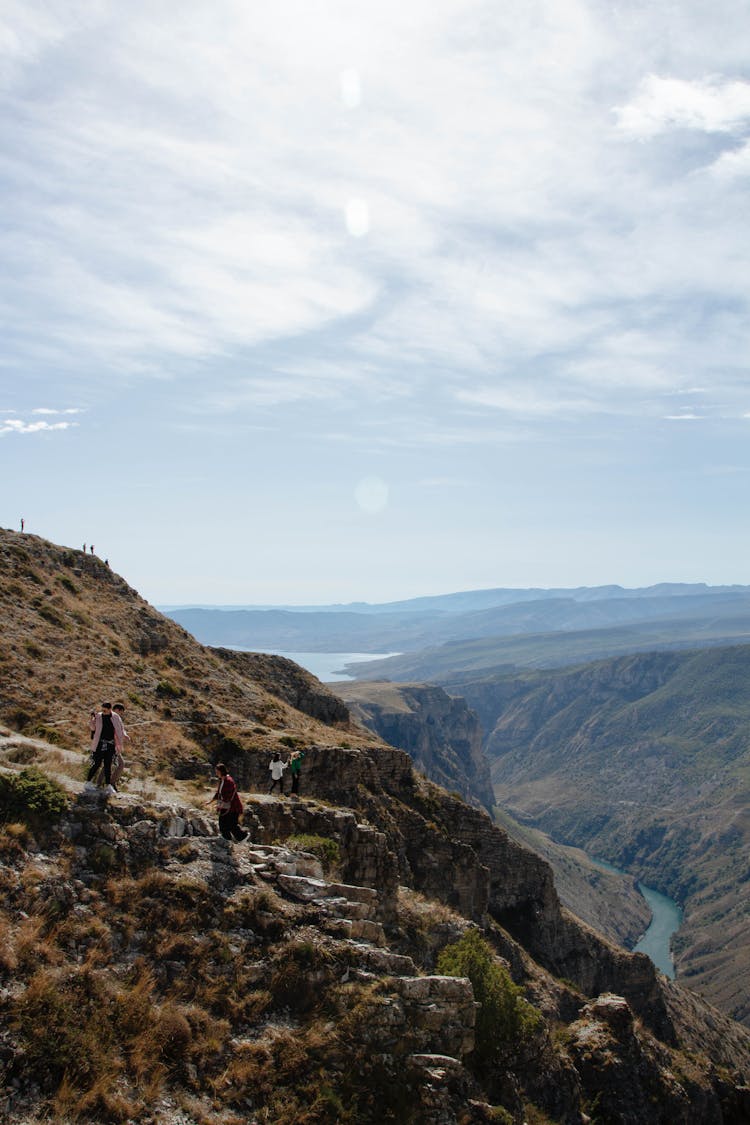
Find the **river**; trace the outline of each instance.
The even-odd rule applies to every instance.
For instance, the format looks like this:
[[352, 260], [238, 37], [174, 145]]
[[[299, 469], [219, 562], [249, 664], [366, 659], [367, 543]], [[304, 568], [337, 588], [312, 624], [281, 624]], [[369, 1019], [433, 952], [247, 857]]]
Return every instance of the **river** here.
[[[675, 979], [675, 970], [671, 950], [671, 938], [679, 929], [682, 923], [683, 912], [674, 900], [639, 882], [636, 886], [645, 899], [652, 913], [652, 919], [646, 931], [633, 948], [633, 952], [641, 952], [646, 954], [658, 969], [671, 979]], [[626, 875], [625, 871], [603, 860], [590, 857], [595, 865], [609, 872]]]

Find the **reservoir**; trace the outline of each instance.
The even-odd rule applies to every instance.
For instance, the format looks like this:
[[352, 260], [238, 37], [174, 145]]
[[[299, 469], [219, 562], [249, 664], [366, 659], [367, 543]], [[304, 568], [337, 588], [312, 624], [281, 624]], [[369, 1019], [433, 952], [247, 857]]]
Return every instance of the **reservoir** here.
[[[681, 927], [683, 912], [674, 900], [639, 882], [636, 886], [645, 899], [652, 913], [652, 918], [647, 930], [634, 947], [633, 952], [645, 953], [659, 970], [671, 979], [675, 979], [675, 970], [670, 947], [671, 937]], [[595, 865], [605, 870], [624, 875], [628, 873], [604, 860], [591, 858]]]
[[293, 652], [277, 650], [264, 650], [274, 655], [280, 655], [292, 660], [303, 667], [324, 682], [337, 682], [353, 680], [353, 676], [344, 671], [344, 665], [351, 663], [359, 663], [374, 660], [385, 659], [399, 653], [359, 653], [345, 652], [341, 653], [321, 652]]

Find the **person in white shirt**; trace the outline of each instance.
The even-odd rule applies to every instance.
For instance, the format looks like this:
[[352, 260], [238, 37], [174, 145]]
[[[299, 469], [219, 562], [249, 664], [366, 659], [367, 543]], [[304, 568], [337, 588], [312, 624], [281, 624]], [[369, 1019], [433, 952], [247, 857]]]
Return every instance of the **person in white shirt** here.
[[283, 795], [283, 775], [288, 763], [282, 760], [280, 754], [275, 752], [269, 765], [269, 769], [271, 776], [271, 781], [268, 791], [270, 794], [278, 784], [280, 793]]

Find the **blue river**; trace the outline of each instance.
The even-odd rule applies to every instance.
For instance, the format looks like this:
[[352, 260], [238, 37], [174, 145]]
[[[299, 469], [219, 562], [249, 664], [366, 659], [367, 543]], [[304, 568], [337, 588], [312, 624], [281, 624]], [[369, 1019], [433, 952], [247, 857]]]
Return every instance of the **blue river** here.
[[[637, 888], [645, 899], [652, 913], [652, 919], [646, 931], [633, 948], [633, 952], [641, 952], [647, 954], [658, 969], [671, 979], [675, 979], [675, 970], [671, 950], [671, 937], [680, 929], [684, 913], [674, 900], [639, 882]], [[595, 865], [607, 871], [625, 875], [625, 871], [601, 859], [589, 857]]]

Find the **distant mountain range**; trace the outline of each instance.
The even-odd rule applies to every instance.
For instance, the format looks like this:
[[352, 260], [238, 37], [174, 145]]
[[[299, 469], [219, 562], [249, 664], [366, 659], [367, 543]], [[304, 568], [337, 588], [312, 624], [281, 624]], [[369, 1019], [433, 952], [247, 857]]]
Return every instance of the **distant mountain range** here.
[[[510, 664], [549, 666], [645, 648], [717, 643], [750, 639], [750, 587], [664, 584], [630, 591], [617, 586], [587, 588], [472, 591], [377, 605], [280, 608], [237, 608], [183, 607], [164, 611], [204, 643], [256, 650], [328, 652], [397, 652], [422, 654], [416, 664], [411, 656], [406, 664], [392, 663], [380, 669], [389, 679], [433, 678], [442, 672]], [[358, 678], [373, 678], [368, 664], [357, 671]], [[567, 634], [564, 644], [558, 634]]]

